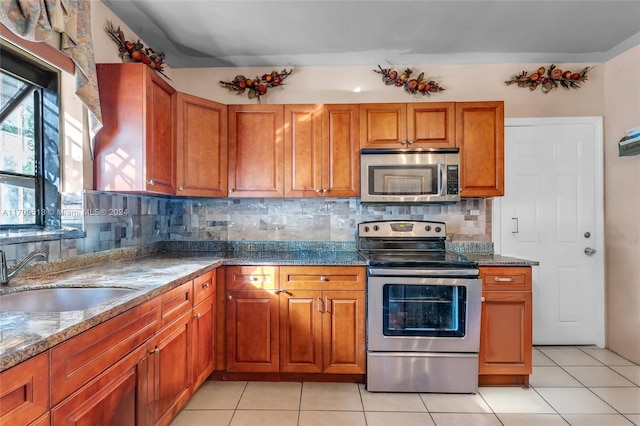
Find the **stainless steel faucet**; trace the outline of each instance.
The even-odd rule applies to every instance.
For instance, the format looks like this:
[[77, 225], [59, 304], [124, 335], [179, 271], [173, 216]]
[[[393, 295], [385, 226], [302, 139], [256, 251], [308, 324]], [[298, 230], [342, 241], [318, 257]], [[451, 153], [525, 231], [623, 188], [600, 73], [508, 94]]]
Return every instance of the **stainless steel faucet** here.
[[0, 250], [0, 285], [7, 285], [9, 281], [14, 275], [31, 261], [37, 257], [47, 258], [47, 254], [43, 251], [35, 251], [29, 254], [22, 259], [12, 268], [8, 268], [6, 262], [6, 256], [4, 251]]

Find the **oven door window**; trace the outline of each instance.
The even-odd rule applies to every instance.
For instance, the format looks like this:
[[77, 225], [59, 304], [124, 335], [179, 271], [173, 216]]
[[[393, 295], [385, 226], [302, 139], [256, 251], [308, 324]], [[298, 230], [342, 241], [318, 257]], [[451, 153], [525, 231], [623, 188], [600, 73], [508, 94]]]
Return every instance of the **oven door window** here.
[[368, 165], [369, 179], [369, 195], [435, 195], [439, 194], [439, 168], [437, 164], [431, 165], [393, 165], [395, 166], [383, 165], [378, 166], [372, 165]]
[[466, 333], [465, 319], [466, 315], [466, 287], [462, 286], [440, 285], [421, 285], [385, 284], [383, 288], [383, 332], [385, 336], [413, 336], [436, 337], [464, 337]]

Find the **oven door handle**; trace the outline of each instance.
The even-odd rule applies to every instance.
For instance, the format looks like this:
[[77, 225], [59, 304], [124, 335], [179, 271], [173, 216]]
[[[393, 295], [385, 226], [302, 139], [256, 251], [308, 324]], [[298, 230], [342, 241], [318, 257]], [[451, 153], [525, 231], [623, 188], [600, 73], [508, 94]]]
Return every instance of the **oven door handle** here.
[[369, 275], [376, 276], [403, 276], [426, 277], [478, 277], [479, 273], [479, 269], [419, 269], [397, 268], [368, 268]]

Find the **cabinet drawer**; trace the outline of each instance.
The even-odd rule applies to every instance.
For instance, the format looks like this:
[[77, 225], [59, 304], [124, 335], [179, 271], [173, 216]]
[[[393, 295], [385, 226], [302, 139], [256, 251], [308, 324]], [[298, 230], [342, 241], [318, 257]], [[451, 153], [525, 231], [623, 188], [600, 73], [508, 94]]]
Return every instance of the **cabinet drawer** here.
[[49, 352], [47, 351], [9, 369], [0, 374], [0, 425], [11, 425], [28, 424], [47, 412], [49, 408]]
[[306, 266], [302, 267], [280, 267], [280, 289], [287, 289], [331, 290], [364, 290], [366, 285], [366, 278], [365, 269], [361, 267], [341, 267], [329, 266], [311, 267]]
[[193, 280], [193, 294], [194, 300], [193, 304], [194, 306], [198, 304], [215, 292], [216, 282], [216, 271], [212, 270], [198, 277]]
[[482, 281], [484, 291], [499, 290], [505, 290], [512, 291], [516, 290], [527, 291], [531, 291], [532, 273], [530, 267], [480, 267], [480, 278]]
[[226, 287], [229, 289], [244, 289], [248, 290], [269, 289], [274, 289], [278, 288], [278, 284], [279, 271], [277, 267], [249, 266], [235, 266], [226, 268]]
[[53, 385], [51, 389], [51, 404], [55, 405], [124, 356], [133, 349], [148, 340], [159, 329], [159, 316], [158, 303], [154, 300], [136, 307], [72, 338], [51, 349], [51, 376]]
[[193, 282], [189, 281], [160, 296], [160, 303], [161, 327], [164, 327], [188, 311], [193, 308]]

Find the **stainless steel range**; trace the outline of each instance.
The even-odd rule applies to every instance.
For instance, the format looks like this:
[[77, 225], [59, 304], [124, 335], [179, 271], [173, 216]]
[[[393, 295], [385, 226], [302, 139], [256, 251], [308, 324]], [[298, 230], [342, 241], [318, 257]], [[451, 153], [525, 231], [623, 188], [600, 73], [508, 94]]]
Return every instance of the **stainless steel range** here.
[[478, 278], [478, 265], [462, 255], [445, 251], [446, 227], [443, 222], [417, 221], [379, 221], [359, 223], [357, 241], [359, 253], [368, 261], [367, 296], [367, 391], [404, 392], [476, 393], [478, 384], [478, 358], [481, 304], [481, 282]]

